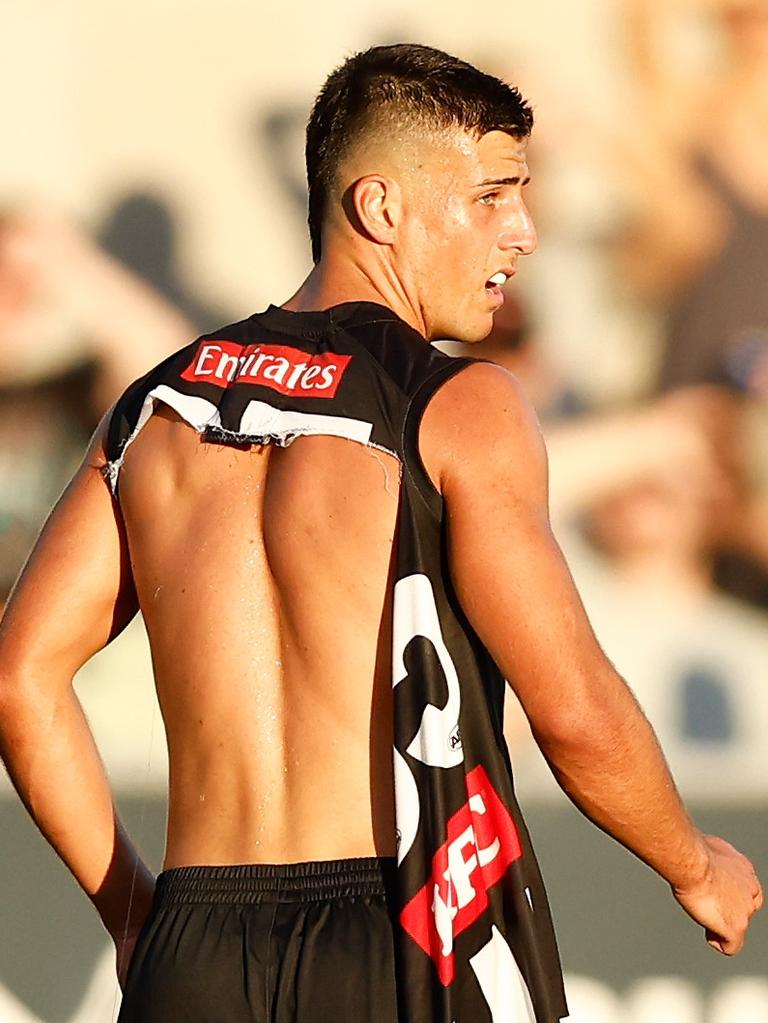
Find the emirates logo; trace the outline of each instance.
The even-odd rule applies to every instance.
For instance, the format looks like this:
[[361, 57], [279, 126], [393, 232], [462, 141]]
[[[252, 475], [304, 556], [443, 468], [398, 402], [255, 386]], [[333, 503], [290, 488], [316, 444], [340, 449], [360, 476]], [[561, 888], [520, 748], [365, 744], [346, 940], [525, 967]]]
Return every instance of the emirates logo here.
[[311, 354], [286, 346], [263, 344], [243, 345], [229, 341], [206, 341], [200, 343], [190, 364], [180, 375], [186, 381], [211, 384], [224, 389], [234, 385], [247, 384], [267, 387], [282, 394], [306, 397], [333, 398], [352, 357], [328, 352]]

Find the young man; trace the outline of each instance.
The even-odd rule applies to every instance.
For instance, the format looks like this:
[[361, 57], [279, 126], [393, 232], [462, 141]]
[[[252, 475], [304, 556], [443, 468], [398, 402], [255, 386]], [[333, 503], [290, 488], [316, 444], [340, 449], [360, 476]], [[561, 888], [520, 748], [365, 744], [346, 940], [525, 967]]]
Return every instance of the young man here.
[[[498, 1021], [512, 1018], [551, 1023], [567, 1013], [545, 892], [515, 799], [501, 730], [504, 676], [515, 690], [559, 782], [585, 813], [659, 872], [720, 951], [736, 953], [762, 894], [751, 864], [726, 842], [699, 834], [683, 808], [648, 723], [596, 643], [548, 524], [545, 456], [534, 417], [514, 379], [498, 367], [450, 359], [427, 344], [438, 337], [479, 342], [489, 331], [506, 281], [537, 242], [523, 199], [531, 111], [515, 90], [444, 53], [421, 46], [394, 46], [358, 54], [330, 76], [317, 101], [306, 133], [314, 270], [292, 299], [184, 348], [129, 388], [104, 423], [36, 547], [4, 620], [0, 648], [3, 752], [16, 786], [39, 825], [89, 895], [117, 946], [125, 1023], [176, 1020]], [[122, 831], [71, 681], [77, 667], [119, 632], [138, 608], [145, 618], [170, 750], [170, 799], [165, 869], [156, 884]]]

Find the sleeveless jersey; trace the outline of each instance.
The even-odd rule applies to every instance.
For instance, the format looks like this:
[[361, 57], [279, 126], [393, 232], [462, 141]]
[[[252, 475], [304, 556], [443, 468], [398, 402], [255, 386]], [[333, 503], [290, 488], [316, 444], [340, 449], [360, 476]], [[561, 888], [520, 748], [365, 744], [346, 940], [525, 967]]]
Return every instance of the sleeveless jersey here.
[[114, 408], [107, 435], [108, 475], [115, 492], [125, 450], [161, 401], [211, 442], [287, 445], [302, 435], [333, 435], [385, 450], [399, 459], [400, 475], [392, 626], [393, 744], [397, 851], [395, 940], [400, 1023], [554, 1023], [567, 1015], [559, 959], [545, 890], [514, 792], [511, 766], [502, 730], [505, 681], [463, 614], [452, 587], [447, 562], [442, 498], [427, 476], [418, 453], [418, 429], [423, 410], [438, 387], [473, 360], [452, 358], [433, 348], [392, 311], [375, 303], [345, 303], [323, 312], [294, 313], [271, 306], [265, 312], [201, 338], [177, 352], [128, 388]]

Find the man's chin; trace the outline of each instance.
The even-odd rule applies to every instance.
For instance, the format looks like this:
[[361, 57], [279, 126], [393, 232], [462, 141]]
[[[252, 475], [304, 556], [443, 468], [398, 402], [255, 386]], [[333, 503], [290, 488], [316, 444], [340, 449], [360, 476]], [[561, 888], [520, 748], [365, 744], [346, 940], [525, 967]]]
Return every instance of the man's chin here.
[[436, 329], [430, 330], [428, 337], [429, 342], [440, 341], [451, 341], [469, 344], [473, 344], [483, 341], [492, 331], [494, 324], [493, 311], [480, 316], [476, 314], [472, 317], [463, 317], [453, 322], [446, 322], [436, 325]]
[[461, 336], [456, 335], [455, 340], [470, 344], [476, 344], [483, 341], [490, 335], [494, 324], [492, 314], [481, 321], [470, 326], [465, 325], [461, 332]]

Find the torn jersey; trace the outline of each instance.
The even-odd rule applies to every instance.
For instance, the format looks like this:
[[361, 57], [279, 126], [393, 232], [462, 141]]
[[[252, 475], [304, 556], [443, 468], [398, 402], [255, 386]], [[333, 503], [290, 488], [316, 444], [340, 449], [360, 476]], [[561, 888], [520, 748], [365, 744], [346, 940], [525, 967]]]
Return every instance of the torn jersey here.
[[418, 430], [422, 413], [434, 391], [471, 361], [444, 356], [386, 307], [371, 303], [346, 303], [323, 312], [294, 313], [274, 307], [200, 339], [176, 353], [128, 388], [113, 410], [107, 437], [108, 475], [116, 491], [124, 452], [161, 401], [212, 442], [285, 445], [303, 435], [337, 435], [393, 453], [401, 465], [393, 609], [392, 660], [395, 719], [393, 753], [397, 834], [396, 953], [400, 1023], [555, 1023], [566, 1015], [559, 959], [545, 890], [514, 793], [511, 767], [502, 731], [505, 681], [463, 614], [452, 587], [445, 552], [443, 501], [425, 472], [418, 453]]

